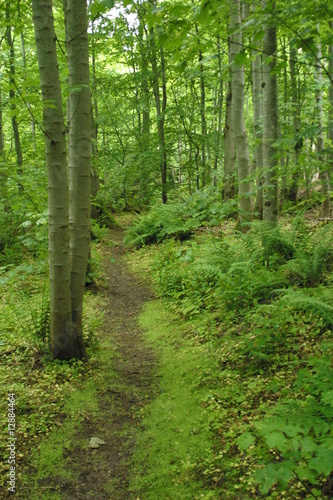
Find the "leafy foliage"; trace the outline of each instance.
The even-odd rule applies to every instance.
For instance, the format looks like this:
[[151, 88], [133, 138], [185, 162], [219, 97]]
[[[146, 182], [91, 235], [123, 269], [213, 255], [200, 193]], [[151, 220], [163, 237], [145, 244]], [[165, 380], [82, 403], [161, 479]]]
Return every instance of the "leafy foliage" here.
[[139, 247], [145, 244], [158, 243], [168, 238], [174, 238], [182, 241], [188, 239], [193, 231], [204, 224], [212, 226], [217, 225], [235, 211], [235, 202], [232, 200], [226, 204], [221, 204], [219, 198], [219, 193], [215, 188], [211, 187], [203, 191], [198, 191], [183, 202], [176, 201], [170, 202], [166, 205], [158, 204], [153, 207], [146, 215], [139, 218], [139, 220], [132, 225], [125, 240], [125, 244], [129, 246]]
[[[196, 327], [196, 335], [203, 341], [218, 342], [225, 354], [221, 358], [221, 368], [227, 370], [221, 373], [221, 395], [206, 402], [211, 428], [217, 432], [226, 427], [221, 436], [231, 443], [237, 443], [250, 478], [244, 491], [253, 491], [253, 481], [258, 484], [262, 495], [291, 486], [324, 498], [329, 494], [333, 469], [332, 440], [332, 344], [329, 340], [333, 326], [332, 261], [333, 236], [331, 226], [310, 230], [301, 213], [290, 227], [272, 229], [260, 223], [253, 223], [247, 233], [231, 232], [226, 225], [220, 235], [206, 228], [204, 235], [178, 245], [172, 240], [159, 247], [154, 267], [161, 295], [168, 299], [170, 306], [187, 320], [201, 322], [202, 327]], [[248, 409], [237, 430], [232, 423], [226, 423], [229, 413], [249, 398], [254, 398], [254, 403], [243, 406]], [[207, 464], [208, 477], [217, 468], [227, 471], [227, 465], [210, 459]], [[270, 394], [266, 400], [260, 397], [260, 407], [256, 402], [262, 390]], [[279, 377], [291, 379], [284, 390]], [[230, 390], [226, 386], [226, 376], [230, 378]], [[224, 462], [230, 453], [227, 449], [223, 454]], [[225, 472], [232, 482], [231, 474]]]

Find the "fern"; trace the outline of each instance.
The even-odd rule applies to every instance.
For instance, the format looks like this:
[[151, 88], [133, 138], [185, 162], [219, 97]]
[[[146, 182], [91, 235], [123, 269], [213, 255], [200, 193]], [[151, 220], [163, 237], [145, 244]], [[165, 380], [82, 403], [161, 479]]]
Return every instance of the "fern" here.
[[286, 305], [290, 307], [295, 309], [300, 310], [308, 314], [313, 318], [317, 318], [317, 321], [321, 320], [327, 328], [333, 328], [333, 306], [322, 300], [318, 298], [312, 297], [299, 290], [287, 289], [289, 290], [283, 291], [284, 295], [280, 299], [281, 305]]
[[333, 398], [333, 369], [331, 361], [332, 344], [328, 349], [328, 354], [319, 358], [313, 358], [306, 368], [299, 371], [294, 387], [303, 393], [302, 399], [289, 399], [281, 401], [277, 406], [273, 407], [265, 418], [253, 423], [251, 432], [247, 431], [238, 438], [239, 449], [244, 450], [256, 443], [256, 446], [265, 447], [267, 453], [273, 452], [280, 457], [279, 463], [274, 462], [268, 463], [256, 472], [254, 476], [259, 485], [262, 494], [267, 494], [276, 482], [281, 490], [286, 488], [291, 481], [296, 478], [317, 486], [322, 486], [322, 478], [330, 476], [333, 471]]

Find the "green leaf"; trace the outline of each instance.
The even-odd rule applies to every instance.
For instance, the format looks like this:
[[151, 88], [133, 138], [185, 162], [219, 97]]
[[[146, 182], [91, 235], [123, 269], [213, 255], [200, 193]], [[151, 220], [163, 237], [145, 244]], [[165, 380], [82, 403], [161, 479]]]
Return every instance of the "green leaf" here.
[[281, 432], [273, 432], [270, 434], [265, 436], [265, 440], [269, 448], [275, 448], [282, 452], [286, 451], [288, 447], [287, 445], [288, 443], [283, 433]]
[[255, 443], [255, 437], [249, 432], [244, 432], [237, 440], [239, 449], [242, 451], [246, 450], [247, 449], [252, 445]]
[[276, 479], [273, 474], [272, 474], [270, 469], [272, 464], [269, 464], [255, 472], [255, 479], [259, 486], [260, 491], [263, 495], [267, 494], [276, 481]]
[[327, 477], [333, 470], [333, 450], [328, 450], [323, 447], [321, 447], [317, 457], [313, 458], [309, 461], [309, 468], [315, 470], [319, 474], [323, 474]]

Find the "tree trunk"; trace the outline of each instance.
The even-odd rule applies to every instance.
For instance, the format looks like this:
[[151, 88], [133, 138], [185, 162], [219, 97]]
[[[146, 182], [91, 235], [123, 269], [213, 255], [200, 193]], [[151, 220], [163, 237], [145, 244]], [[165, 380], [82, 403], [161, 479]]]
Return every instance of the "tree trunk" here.
[[82, 311], [90, 236], [90, 194], [91, 188], [90, 184], [91, 166], [91, 134], [90, 123], [91, 107], [89, 81], [89, 61], [87, 23], [87, 9], [85, 0], [67, 0], [67, 41], [70, 96], [69, 157], [69, 181], [70, 203], [69, 217], [70, 227], [71, 273], [71, 296], [72, 318], [77, 353], [76, 357], [86, 357], [82, 336]]
[[234, 140], [234, 136], [232, 128], [231, 110], [232, 108], [232, 95], [231, 80], [228, 83], [228, 90], [226, 98], [226, 112], [225, 116], [224, 139], [224, 188], [223, 197], [225, 201], [235, 198], [235, 163], [236, 157]]
[[217, 183], [217, 172], [219, 165], [219, 160], [221, 157], [220, 153], [222, 128], [222, 117], [223, 95], [223, 80], [222, 63], [220, 43], [220, 39], [218, 36], [217, 40], [218, 50], [218, 57], [219, 79], [219, 84], [217, 88], [217, 126], [215, 127], [216, 139], [215, 145], [214, 168], [214, 185], [218, 184]]
[[[54, 29], [52, 9], [52, 0], [33, 0], [32, 5], [37, 55], [41, 85], [42, 98], [45, 103], [43, 110], [43, 124], [45, 137], [46, 161], [48, 175], [49, 213], [49, 261], [50, 283], [50, 348], [54, 357], [60, 359], [70, 359], [76, 357], [76, 352], [74, 348], [71, 311], [70, 272], [70, 260], [69, 205], [65, 132], [56, 47], [56, 39]], [[54, 107], [48, 106], [50, 102], [54, 103]]]
[[[273, 72], [276, 65], [276, 28], [271, 19], [270, 24], [266, 27], [263, 39], [263, 132], [264, 189], [263, 220], [274, 225], [278, 224], [278, 169], [277, 150], [275, 144], [278, 137], [278, 113], [277, 90], [277, 77]], [[270, 9], [273, 13], [275, 9], [275, 1], [270, 4]], [[264, 10], [268, 2], [263, 0]]]
[[232, 76], [232, 124], [236, 149], [238, 172], [238, 189], [240, 216], [240, 221], [250, 219], [252, 210], [251, 203], [251, 190], [248, 178], [250, 173], [250, 161], [248, 141], [244, 118], [244, 107], [245, 79], [244, 64], [238, 64], [237, 57], [241, 54], [242, 40], [242, 33], [240, 29], [241, 21], [241, 4], [240, 0], [232, 0], [232, 10], [230, 20], [230, 26], [231, 38], [230, 49]]
[[[17, 162], [17, 174], [22, 176], [23, 170], [22, 171], [23, 162], [22, 148], [21, 145], [20, 136], [16, 114], [17, 109], [15, 102], [15, 92], [14, 88], [16, 88], [15, 75], [15, 55], [13, 42], [12, 37], [12, 32], [10, 16], [10, 2], [7, 0], [6, 3], [6, 37], [7, 43], [9, 50], [9, 62], [10, 60], [9, 77], [10, 85], [9, 90], [9, 94], [10, 106], [12, 114], [12, 118], [11, 119], [13, 131], [15, 147]], [[19, 187], [20, 191], [22, 188]]]
[[200, 107], [201, 127], [201, 166], [202, 170], [201, 174], [202, 184], [202, 188], [206, 185], [206, 181], [209, 180], [210, 174], [209, 172], [206, 172], [206, 149], [207, 129], [205, 109], [205, 90], [204, 69], [204, 65], [202, 64], [203, 56], [202, 52], [200, 48], [200, 41], [198, 25], [196, 23], [195, 26], [197, 36], [197, 40], [199, 47], [199, 53], [200, 79], [200, 102], [199, 109]]
[[[328, 71], [331, 78], [331, 81], [329, 86], [328, 97], [328, 127], [327, 138], [329, 143], [330, 151], [327, 156], [329, 167], [329, 176], [330, 186], [332, 189], [333, 181], [333, 82], [332, 84], [333, 78], [333, 43], [330, 43], [328, 51], [329, 53]], [[332, 33], [333, 31], [333, 22], [330, 22], [330, 27]]]
[[297, 81], [297, 70], [296, 66], [297, 58], [297, 53], [294, 46], [290, 46], [290, 73], [291, 87], [292, 109], [294, 136], [294, 151], [295, 155], [294, 166], [294, 170], [292, 173], [292, 182], [288, 192], [288, 200], [296, 203], [297, 201], [298, 185], [300, 177], [300, 172], [299, 159], [303, 144], [303, 139], [299, 136], [301, 124], [300, 117], [300, 108], [299, 89]]
[[150, 38], [150, 52], [152, 69], [153, 87], [156, 108], [158, 133], [160, 157], [161, 159], [161, 178], [162, 200], [164, 204], [167, 202], [167, 159], [165, 139], [164, 128], [164, 116], [166, 108], [167, 99], [165, 73], [165, 64], [163, 48], [161, 47], [160, 53], [161, 57], [161, 66], [162, 88], [163, 95], [162, 100], [162, 108], [161, 105], [159, 86], [159, 81], [157, 63], [154, 29], [151, 25], [149, 30]]
[[317, 134], [316, 149], [319, 166], [319, 176], [322, 186], [322, 203], [321, 207], [322, 217], [330, 217], [330, 206], [329, 183], [329, 177], [324, 160], [324, 138], [323, 123], [324, 119], [323, 106], [323, 92], [322, 85], [323, 85], [321, 61], [322, 54], [321, 49], [321, 43], [318, 41], [317, 48], [316, 59], [317, 89], [316, 93], [317, 121], [319, 129], [319, 133]]
[[92, 219], [97, 219], [98, 215], [98, 211], [94, 201], [100, 187], [100, 183], [98, 167], [98, 113], [97, 92], [96, 69], [96, 60], [95, 37], [95, 31], [94, 22], [92, 19], [91, 26], [91, 43], [92, 77], [92, 91], [91, 98], [92, 102], [91, 107], [91, 150], [92, 154], [91, 177], [91, 198], [90, 215]]
[[[263, 212], [263, 134], [263, 113], [262, 92], [261, 61], [261, 56], [257, 50], [253, 49], [252, 54], [253, 58], [252, 63], [253, 85], [253, 98], [254, 120], [255, 151], [256, 171], [256, 187], [255, 212], [259, 215], [255, 216], [262, 220]], [[254, 37], [252, 43], [256, 43]]]
[[142, 152], [146, 153], [149, 149], [150, 121], [150, 100], [148, 78], [148, 65], [147, 56], [148, 48], [144, 41], [144, 22], [143, 15], [141, 9], [138, 13], [139, 20], [138, 35], [142, 79], [141, 80], [141, 93], [142, 115], [142, 135], [140, 139]]

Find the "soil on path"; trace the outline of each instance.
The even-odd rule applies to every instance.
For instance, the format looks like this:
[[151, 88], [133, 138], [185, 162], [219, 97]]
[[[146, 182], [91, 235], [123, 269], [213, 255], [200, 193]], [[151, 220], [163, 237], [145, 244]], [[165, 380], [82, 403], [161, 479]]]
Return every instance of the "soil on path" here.
[[142, 333], [138, 324], [138, 313], [145, 302], [152, 298], [152, 294], [148, 287], [131, 274], [125, 264], [125, 249], [122, 243], [123, 231], [120, 227], [110, 231], [111, 248], [103, 251], [107, 288], [104, 293], [106, 302], [105, 318], [103, 335], [110, 338], [110, 364], [106, 366], [105, 379], [111, 383], [104, 384], [98, 396], [99, 404], [99, 413], [97, 419], [85, 422], [84, 428], [78, 437], [88, 443], [91, 436], [96, 436], [104, 440], [106, 444], [95, 450], [87, 447], [78, 446], [68, 453], [68, 466], [78, 480], [65, 482], [61, 487], [61, 497], [65, 499], [106, 499], [111, 500], [124, 499], [128, 500], [135, 497], [128, 489], [131, 462], [137, 434], [140, 430], [140, 410], [154, 395], [156, 387], [152, 371], [155, 360], [154, 354], [142, 339]]

